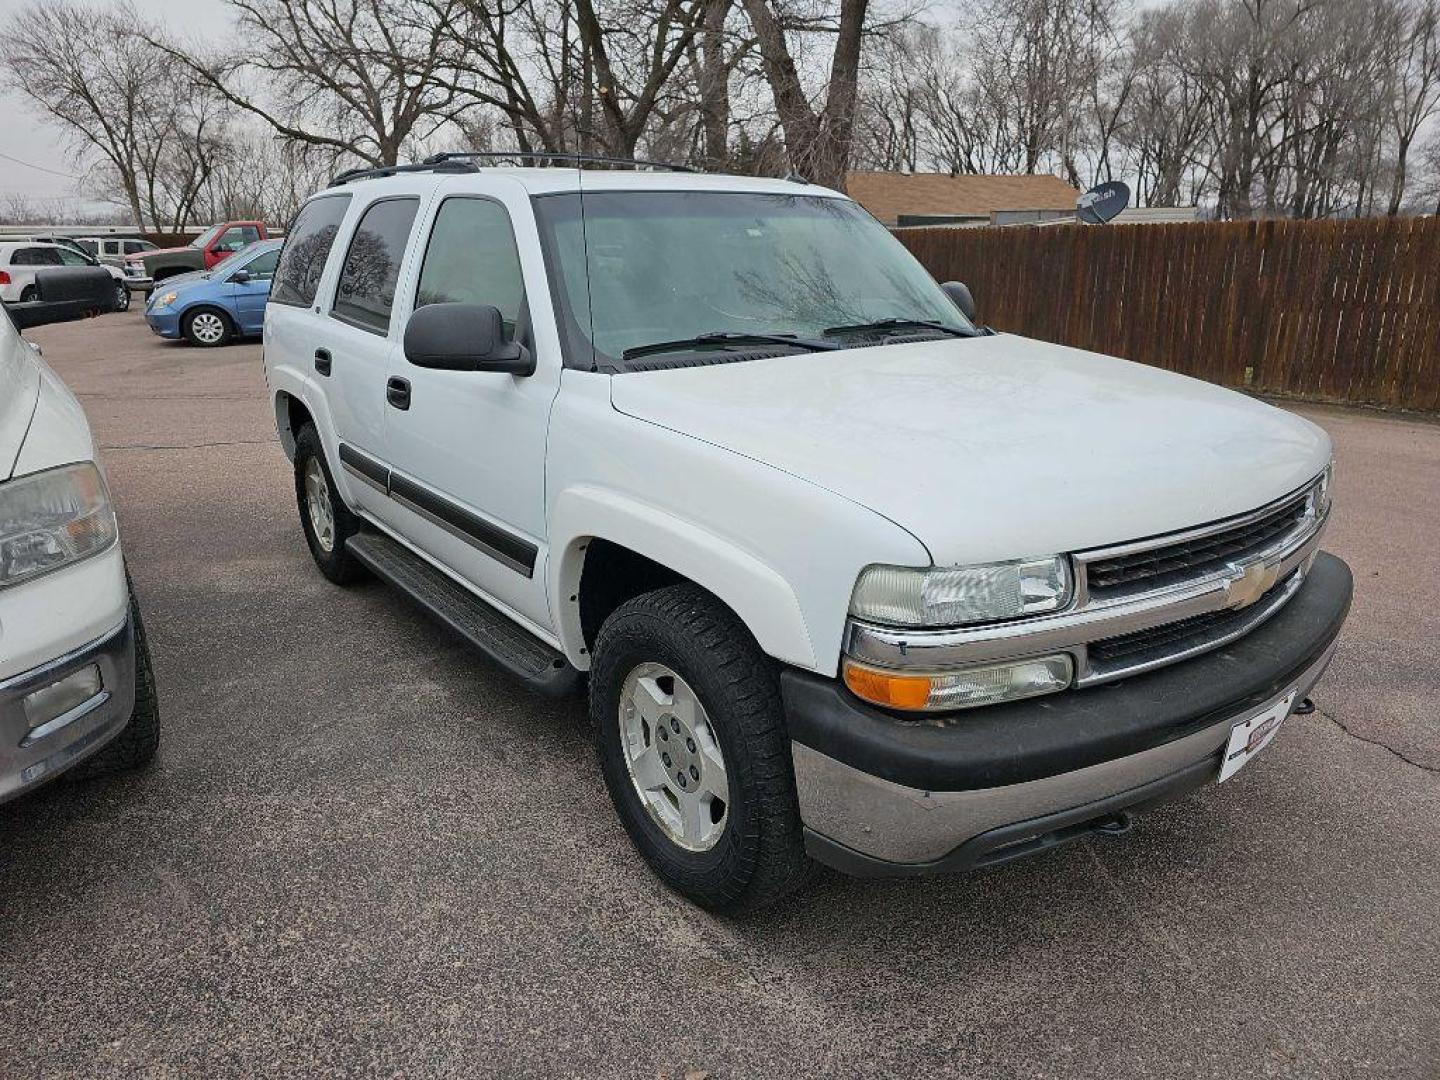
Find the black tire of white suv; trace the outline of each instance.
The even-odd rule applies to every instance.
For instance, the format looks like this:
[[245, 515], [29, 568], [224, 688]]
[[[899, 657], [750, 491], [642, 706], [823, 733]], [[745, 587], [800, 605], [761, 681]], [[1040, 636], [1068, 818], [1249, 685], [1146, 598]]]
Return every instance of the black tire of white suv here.
[[[708, 909], [735, 911], [760, 909], [781, 899], [806, 883], [814, 865], [806, 855], [775, 663], [761, 651], [742, 622], [708, 592], [686, 582], [648, 593], [626, 602], [608, 618], [597, 635], [590, 679], [590, 705], [604, 778], [620, 818], [637, 849], [666, 884]], [[677, 807], [705, 783], [712, 760], [723, 765], [725, 803], [718, 835], [688, 847], [662, 821], [663, 806], [653, 812], [642, 794], [634, 758], [641, 743], [665, 757], [667, 790], [651, 789]], [[637, 677], [653, 676], [663, 692], [691, 696], [691, 707], [662, 717], [642, 738], [635, 730], [633, 695]]]
[[317, 431], [312, 423], [302, 426], [296, 437], [294, 472], [298, 508], [303, 531], [315, 562], [327, 579], [338, 585], [346, 585], [363, 577], [366, 571], [346, 548], [345, 541], [361, 529], [361, 520], [351, 513], [339, 496]]

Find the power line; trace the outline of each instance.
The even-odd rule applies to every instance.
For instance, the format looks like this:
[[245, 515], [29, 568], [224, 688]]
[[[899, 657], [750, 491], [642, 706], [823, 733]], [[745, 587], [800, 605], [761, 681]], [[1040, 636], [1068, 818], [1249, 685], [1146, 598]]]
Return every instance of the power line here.
[[0, 158], [16, 164], [53, 175], [79, 181], [82, 177], [31, 163], [4, 153], [0, 151]]

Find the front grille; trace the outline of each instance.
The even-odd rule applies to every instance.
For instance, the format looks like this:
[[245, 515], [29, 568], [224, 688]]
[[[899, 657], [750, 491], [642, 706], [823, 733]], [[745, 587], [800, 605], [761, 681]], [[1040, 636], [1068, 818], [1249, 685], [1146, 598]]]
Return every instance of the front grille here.
[[1308, 514], [1308, 491], [1259, 518], [1190, 539], [1087, 562], [1085, 567], [1089, 594], [1092, 600], [1102, 600], [1184, 584], [1266, 551], [1299, 526]]
[[1170, 623], [1091, 643], [1088, 648], [1089, 678], [1095, 679], [1144, 668], [1203, 651], [1236, 638], [1248, 632], [1280, 608], [1299, 584], [1298, 571], [1293, 572], [1271, 589], [1259, 603], [1243, 609], [1214, 611]]

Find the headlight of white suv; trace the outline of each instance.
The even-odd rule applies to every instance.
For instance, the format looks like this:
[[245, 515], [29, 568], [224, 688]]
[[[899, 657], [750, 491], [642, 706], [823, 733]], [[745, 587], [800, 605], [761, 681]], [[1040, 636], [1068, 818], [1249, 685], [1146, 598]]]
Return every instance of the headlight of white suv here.
[[0, 589], [26, 581], [105, 551], [116, 541], [118, 529], [104, 481], [94, 463], [81, 463], [23, 476], [0, 484]]
[[954, 627], [1003, 620], [1058, 610], [1068, 603], [1073, 585], [1067, 558], [1058, 557], [955, 567], [916, 568], [880, 565], [867, 566], [856, 583], [850, 607], [852, 617], [884, 625], [921, 628]]

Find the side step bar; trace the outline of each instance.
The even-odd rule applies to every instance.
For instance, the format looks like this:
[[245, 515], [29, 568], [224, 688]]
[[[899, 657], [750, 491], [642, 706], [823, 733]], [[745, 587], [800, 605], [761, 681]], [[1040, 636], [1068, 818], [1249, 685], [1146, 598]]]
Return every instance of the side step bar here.
[[560, 697], [579, 691], [584, 676], [560, 653], [389, 536], [375, 532], [360, 532], [346, 540], [347, 550], [376, 576], [403, 592], [436, 620], [453, 630], [502, 668], [545, 696]]

